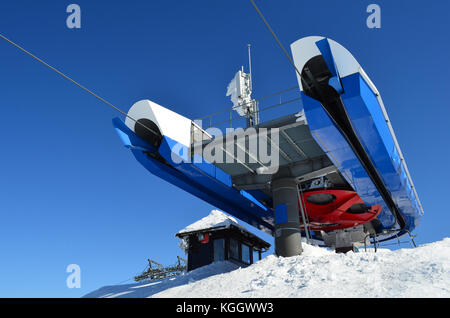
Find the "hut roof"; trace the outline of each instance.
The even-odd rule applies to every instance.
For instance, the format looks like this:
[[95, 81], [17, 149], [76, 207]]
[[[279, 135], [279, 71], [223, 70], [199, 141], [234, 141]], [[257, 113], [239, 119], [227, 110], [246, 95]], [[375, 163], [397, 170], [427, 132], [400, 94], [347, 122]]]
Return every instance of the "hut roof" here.
[[209, 215], [189, 225], [177, 233], [177, 236], [182, 236], [187, 233], [196, 232], [208, 229], [217, 229], [228, 228], [232, 225], [241, 229], [246, 230], [242, 225], [240, 225], [236, 219], [218, 210], [212, 210]]

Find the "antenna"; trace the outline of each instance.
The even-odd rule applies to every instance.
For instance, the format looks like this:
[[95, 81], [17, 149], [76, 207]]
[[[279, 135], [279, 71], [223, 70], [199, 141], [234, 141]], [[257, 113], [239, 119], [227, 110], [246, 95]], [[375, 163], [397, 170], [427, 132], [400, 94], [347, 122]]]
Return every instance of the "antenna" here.
[[[251, 102], [247, 116], [247, 127], [254, 126], [259, 124], [259, 111], [258, 104], [257, 100], [252, 99]], [[251, 52], [251, 46], [252, 45], [248, 44], [248, 54], [249, 72], [248, 77], [249, 83], [249, 87], [250, 95], [253, 91], [252, 74]]]
[[252, 45], [248, 44], [248, 52], [249, 68], [249, 80], [250, 86], [249, 84], [250, 90], [251, 92], [252, 90], [252, 72], [251, 55], [251, 46]]
[[231, 96], [231, 100], [233, 103], [233, 109], [241, 116], [246, 118], [246, 123], [248, 127], [254, 126], [259, 124], [259, 116], [258, 105], [257, 101], [251, 98], [252, 90], [252, 77], [251, 54], [251, 47], [249, 43], [248, 45], [249, 70], [248, 74], [244, 72], [244, 68], [245, 67], [241, 66], [241, 70], [238, 71], [235, 76], [229, 84], [227, 88], [226, 96]]

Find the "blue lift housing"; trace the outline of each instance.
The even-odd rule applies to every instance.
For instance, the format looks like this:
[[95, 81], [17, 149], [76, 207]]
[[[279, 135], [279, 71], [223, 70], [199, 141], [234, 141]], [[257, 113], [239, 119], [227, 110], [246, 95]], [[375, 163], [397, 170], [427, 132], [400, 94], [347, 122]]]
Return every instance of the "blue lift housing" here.
[[[360, 65], [346, 49], [332, 40], [322, 37], [307, 37], [294, 42], [291, 46], [295, 65], [302, 74], [297, 74], [303, 106], [302, 116], [295, 114], [260, 124], [256, 129], [267, 128], [279, 129], [283, 138], [277, 146], [284, 155], [279, 164], [290, 168], [299, 180], [309, 180], [328, 174], [338, 176], [356, 192], [367, 205], [382, 205], [382, 211], [378, 216], [380, 225], [376, 230], [379, 241], [395, 238], [412, 231], [417, 225], [423, 210], [379, 93]], [[199, 127], [194, 122], [151, 101], [145, 100], [133, 105], [128, 113], [129, 117], [125, 121], [115, 118], [113, 124], [124, 144], [149, 172], [271, 235], [275, 234], [275, 215], [270, 188], [270, 173], [258, 173], [261, 166], [239, 162], [233, 164], [209, 162], [195, 152], [196, 139], [200, 140], [201, 148], [216, 141]], [[313, 233], [313, 238], [321, 240], [319, 233]], [[298, 111], [302, 111], [300, 104]]]

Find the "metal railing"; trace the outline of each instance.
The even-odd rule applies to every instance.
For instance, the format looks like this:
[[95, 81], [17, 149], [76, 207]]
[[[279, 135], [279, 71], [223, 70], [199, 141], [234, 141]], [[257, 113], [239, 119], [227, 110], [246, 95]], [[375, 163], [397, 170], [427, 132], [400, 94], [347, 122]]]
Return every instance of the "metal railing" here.
[[[256, 111], [249, 113], [251, 115], [260, 117], [260, 122], [262, 122], [277, 118], [281, 115], [287, 115], [299, 112], [302, 108], [299, 87], [295, 86], [251, 101], [251, 103], [256, 102], [258, 106]], [[226, 128], [236, 128], [238, 127], [245, 128], [246, 124], [246, 118], [239, 115], [236, 111], [236, 107], [229, 107], [201, 117], [194, 120], [201, 129], [207, 129], [213, 127], [217, 128], [223, 131]], [[270, 110], [277, 110], [276, 114], [272, 116], [270, 114]], [[285, 106], [281, 110], [280, 106]]]

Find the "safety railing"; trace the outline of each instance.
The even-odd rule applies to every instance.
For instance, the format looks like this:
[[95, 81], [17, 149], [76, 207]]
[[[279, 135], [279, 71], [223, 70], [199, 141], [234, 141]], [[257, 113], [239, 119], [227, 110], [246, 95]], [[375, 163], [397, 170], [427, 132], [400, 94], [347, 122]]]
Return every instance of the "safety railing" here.
[[[251, 101], [257, 103], [257, 110], [250, 113], [250, 115], [254, 117], [258, 115], [260, 123], [284, 116], [299, 112], [302, 108], [299, 86], [295, 86]], [[225, 132], [226, 128], [245, 128], [247, 123], [247, 118], [239, 115], [236, 111], [235, 107], [229, 107], [196, 119], [195, 120], [196, 124], [204, 130], [213, 127]]]

